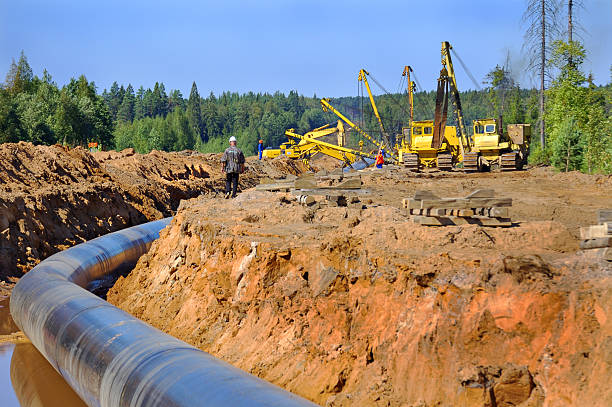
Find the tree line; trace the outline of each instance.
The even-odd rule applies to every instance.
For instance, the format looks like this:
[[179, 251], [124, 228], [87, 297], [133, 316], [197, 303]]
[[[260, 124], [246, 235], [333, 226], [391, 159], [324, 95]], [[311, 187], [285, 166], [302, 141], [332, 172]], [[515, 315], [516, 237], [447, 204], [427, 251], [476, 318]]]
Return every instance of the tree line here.
[[[194, 81], [187, 99], [177, 89], [167, 92], [163, 83], [158, 81], [152, 89], [114, 84], [98, 94], [95, 84], [82, 75], [60, 88], [46, 71], [39, 77], [34, 75], [23, 52], [17, 62], [12, 62], [5, 81], [0, 87], [0, 142], [28, 141], [38, 144], [86, 145], [93, 141], [100, 143], [104, 149], [122, 149], [130, 147], [143, 154], [152, 150], [175, 151], [191, 149], [203, 152], [219, 152], [224, 149], [230, 136], [236, 136], [245, 153], [254, 155], [260, 138], [266, 147], [274, 147], [285, 141], [284, 131], [292, 127], [301, 133], [338, 120], [332, 113], [322, 111], [318, 97], [306, 97], [294, 91], [284, 94], [225, 92], [217, 96], [211, 93], [206, 97], [201, 96]], [[536, 141], [532, 149], [532, 162], [549, 163], [562, 170], [578, 169], [587, 172], [611, 172], [611, 125], [612, 85], [598, 87], [579, 69], [586, 52], [580, 46], [557, 42], [554, 62], [560, 71], [547, 93], [548, 104], [544, 119], [548, 123], [547, 132], [548, 145], [544, 148]], [[473, 119], [503, 116], [504, 123], [531, 123], [534, 127], [541, 121], [539, 93], [536, 89], [521, 89], [506, 64], [494, 67], [483, 79], [483, 89], [460, 92], [467, 128]], [[381, 94], [375, 98], [386, 132], [391, 135], [399, 134], [408, 121], [408, 99], [405, 93]], [[332, 104], [373, 136], [381, 138], [378, 122], [366, 97], [351, 96], [331, 99]], [[418, 90], [414, 97], [414, 120], [433, 119], [435, 92]], [[353, 131], [348, 137], [354, 147], [359, 140]]]

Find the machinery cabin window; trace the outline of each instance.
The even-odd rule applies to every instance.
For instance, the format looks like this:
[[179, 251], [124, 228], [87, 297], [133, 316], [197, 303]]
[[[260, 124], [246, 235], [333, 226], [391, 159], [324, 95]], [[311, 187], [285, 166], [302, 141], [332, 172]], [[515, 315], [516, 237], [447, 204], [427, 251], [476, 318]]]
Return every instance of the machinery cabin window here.
[[432, 129], [433, 131], [432, 127], [431, 127], [427, 126], [429, 127], [424, 127], [424, 134], [432, 134]]
[[487, 124], [485, 127], [485, 132], [488, 133], [494, 133], [495, 131], [495, 124]]
[[422, 133], [422, 127], [413, 127], [413, 135], [421, 135]]
[[411, 139], [410, 128], [404, 127], [402, 129], [402, 137], [405, 143], [409, 145], [411, 144]]
[[474, 128], [474, 133], [476, 134], [480, 134], [484, 133], [484, 126], [480, 125], [475, 125]]

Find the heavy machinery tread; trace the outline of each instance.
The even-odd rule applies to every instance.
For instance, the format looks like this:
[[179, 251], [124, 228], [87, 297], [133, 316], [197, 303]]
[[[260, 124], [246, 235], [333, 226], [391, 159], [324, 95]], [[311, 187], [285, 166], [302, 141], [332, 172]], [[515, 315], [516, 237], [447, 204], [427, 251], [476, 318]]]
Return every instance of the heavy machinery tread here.
[[418, 171], [419, 169], [419, 161], [418, 154], [412, 153], [410, 154], [405, 154], [404, 157], [404, 167], [412, 171]]
[[465, 153], [463, 157], [463, 168], [464, 172], [477, 172], [480, 170], [479, 167], [479, 153]]
[[448, 171], [452, 170], [452, 156], [449, 154], [439, 154], [437, 157], [437, 168], [440, 170]]
[[509, 153], [505, 153], [501, 155], [501, 171], [511, 171], [520, 169], [521, 165], [520, 158], [517, 152], [514, 151]]

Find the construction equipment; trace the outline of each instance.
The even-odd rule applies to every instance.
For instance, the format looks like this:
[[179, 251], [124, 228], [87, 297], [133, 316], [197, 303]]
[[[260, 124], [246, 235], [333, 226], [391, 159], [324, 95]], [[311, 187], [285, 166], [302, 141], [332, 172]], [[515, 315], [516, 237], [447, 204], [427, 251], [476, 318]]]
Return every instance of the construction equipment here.
[[[308, 132], [303, 135], [299, 134], [292, 128], [285, 131], [288, 141], [280, 145], [278, 149], [265, 149], [263, 156], [267, 158], [272, 158], [282, 155], [295, 159], [301, 159], [310, 170], [310, 160], [318, 154], [326, 155], [344, 162], [344, 166], [351, 166], [359, 159], [363, 157], [374, 159], [374, 155], [346, 147], [346, 135], [343, 121], [339, 120], [334, 128], [329, 124], [317, 128]], [[321, 140], [324, 137], [328, 136], [337, 133], [337, 145]]]
[[385, 150], [386, 154], [391, 157], [394, 161], [398, 160], [397, 156], [393, 150], [393, 147], [389, 144], [382, 144], [368, 134], [362, 129], [354, 123], [330, 104], [330, 98], [322, 98], [320, 102], [324, 111], [329, 111], [333, 113], [352, 128], [358, 133], [379, 148]]
[[[376, 157], [373, 154], [367, 153], [346, 147], [326, 142], [319, 139], [325, 131], [312, 131], [302, 135], [296, 133], [294, 129], [290, 129], [284, 132], [288, 139], [298, 141], [291, 150], [292, 154], [297, 156], [302, 159], [307, 168], [310, 168], [310, 159], [319, 154], [323, 154], [331, 157], [343, 162], [343, 166], [347, 166], [351, 167], [358, 159], [365, 157], [373, 159]], [[342, 128], [342, 122], [338, 120], [338, 127], [334, 129]]]
[[[443, 94], [445, 90], [441, 90], [441, 82], [449, 88], [459, 129], [460, 147], [467, 146], [468, 152], [462, 151], [464, 172], [476, 172], [497, 167], [503, 170], [514, 170], [522, 168], [526, 160], [531, 133], [531, 129], [529, 124], [508, 125], [508, 134], [504, 134], [501, 119], [478, 119], [473, 121], [473, 133], [472, 140], [468, 137], [464, 123], [460, 97], [457, 85], [455, 73], [451, 55], [452, 46], [446, 40], [442, 45], [441, 51], [443, 68], [440, 75], [438, 90], [438, 95]], [[436, 119], [438, 116], [439, 104], [437, 99], [436, 108]], [[449, 93], [444, 97], [446, 102]]]
[[531, 128], [529, 124], [520, 124], [508, 125], [508, 130], [507, 134], [503, 133], [503, 129], [501, 119], [479, 119], [473, 121], [473, 139], [470, 152], [464, 158], [464, 171], [469, 172], [483, 171], [485, 169], [493, 169], [498, 168], [504, 171], [521, 169], [526, 161], [531, 133]]
[[377, 108], [367, 77], [369, 73], [363, 69], [361, 69], [358, 76], [358, 81], [364, 83], [366, 87], [371, 105], [374, 113], [380, 126], [381, 134], [387, 145], [390, 146], [391, 144], [389, 137], [387, 133], [384, 128], [383, 123]]
[[[293, 138], [289, 137], [287, 142], [282, 143], [278, 148], [268, 148], [263, 151], [263, 157], [268, 158], [274, 158], [283, 155], [295, 159], [303, 159], [314, 146], [312, 143], [300, 138]], [[344, 146], [345, 144], [346, 137], [343, 123], [339, 120], [337, 126], [333, 127], [329, 124], [320, 127], [310, 131], [304, 135], [309, 139], [317, 139], [336, 133], [338, 134], [338, 146]], [[293, 132], [294, 129], [289, 129]]]
[[437, 168], [441, 170], [451, 170], [454, 163], [460, 162], [461, 158], [459, 146], [460, 142], [456, 134], [456, 128], [453, 126], [446, 126], [442, 143], [437, 147], [432, 146], [434, 126], [434, 120], [428, 120], [424, 121], [414, 121], [410, 128], [406, 127], [402, 129], [403, 135], [399, 149], [399, 162], [407, 168], [415, 171], [421, 168]]
[[438, 91], [436, 101], [436, 111], [434, 120], [412, 121], [414, 84], [410, 79], [411, 66], [406, 66], [402, 74], [407, 77], [409, 102], [410, 106], [409, 126], [402, 129], [402, 135], [398, 137], [399, 141], [398, 146], [399, 163], [412, 170], [418, 170], [423, 167], [428, 168], [436, 167], [441, 170], [451, 170], [453, 165], [461, 161], [463, 153], [463, 144], [457, 136], [457, 131], [455, 127], [446, 125], [448, 102], [447, 103], [448, 76], [444, 67], [438, 81]]

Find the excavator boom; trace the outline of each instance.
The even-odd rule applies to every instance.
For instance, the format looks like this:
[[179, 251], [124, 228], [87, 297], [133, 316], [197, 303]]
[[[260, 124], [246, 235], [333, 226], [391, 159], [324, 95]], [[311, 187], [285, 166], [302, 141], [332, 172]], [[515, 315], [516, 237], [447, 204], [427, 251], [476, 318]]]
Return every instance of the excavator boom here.
[[[385, 145], [380, 143], [369, 135], [363, 130], [340, 112], [329, 103], [329, 99], [320, 99], [320, 102], [324, 111], [330, 111], [333, 113], [361, 135], [381, 149], [385, 149]], [[389, 149], [385, 150], [393, 159], [397, 161], [397, 156]]]

